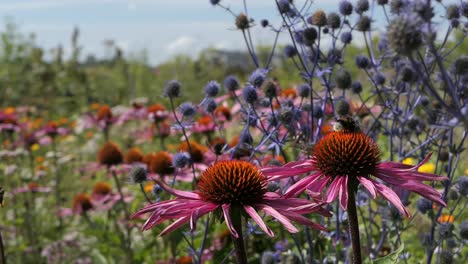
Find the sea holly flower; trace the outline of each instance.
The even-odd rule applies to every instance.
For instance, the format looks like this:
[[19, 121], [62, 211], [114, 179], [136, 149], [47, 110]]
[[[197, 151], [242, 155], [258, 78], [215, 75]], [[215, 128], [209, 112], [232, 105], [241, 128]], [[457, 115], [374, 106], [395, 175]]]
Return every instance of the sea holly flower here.
[[328, 204], [338, 198], [343, 209], [347, 210], [348, 194], [348, 185], [354, 186], [355, 191], [360, 183], [368, 191], [374, 199], [379, 194], [390, 202], [403, 214], [409, 218], [410, 214], [395, 191], [383, 183], [384, 182], [397, 188], [415, 192], [427, 199], [445, 206], [447, 205], [442, 198], [440, 193], [433, 188], [423, 183], [423, 181], [444, 181], [448, 178], [432, 174], [418, 171], [421, 166], [429, 160], [430, 154], [419, 164], [415, 166], [393, 162], [381, 162], [381, 153], [376, 143], [361, 131], [351, 131], [345, 127], [342, 131], [331, 133], [322, 138], [315, 146], [313, 156], [309, 159], [287, 163], [281, 167], [267, 167], [261, 170], [270, 180], [276, 180], [307, 173], [311, 173], [291, 186], [285, 194], [287, 198], [297, 196], [306, 190], [311, 194], [318, 194], [326, 190], [324, 199]]
[[136, 218], [147, 213], [152, 213], [143, 226], [143, 230], [148, 230], [165, 221], [172, 219], [176, 220], [162, 231], [160, 235], [165, 235], [179, 228], [189, 221], [191, 231], [195, 230], [197, 220], [204, 215], [216, 211], [221, 212], [232, 236], [238, 238], [239, 234], [233, 223], [233, 212], [241, 210], [251, 217], [266, 234], [271, 237], [275, 235], [256, 211], [262, 211], [266, 214], [276, 219], [290, 232], [294, 233], [299, 231], [290, 221], [292, 220], [320, 230], [326, 230], [324, 227], [309, 220], [302, 215], [314, 212], [327, 216], [331, 215], [326, 210], [322, 208], [322, 204], [303, 199], [289, 197], [285, 198], [276, 193], [267, 191], [267, 179], [258, 168], [249, 162], [241, 161], [219, 161], [206, 169], [200, 178], [198, 184], [198, 190], [191, 192], [172, 189], [161, 181], [156, 181], [159, 186], [172, 195], [176, 196], [175, 199], [153, 203], [136, 212], [132, 217]]

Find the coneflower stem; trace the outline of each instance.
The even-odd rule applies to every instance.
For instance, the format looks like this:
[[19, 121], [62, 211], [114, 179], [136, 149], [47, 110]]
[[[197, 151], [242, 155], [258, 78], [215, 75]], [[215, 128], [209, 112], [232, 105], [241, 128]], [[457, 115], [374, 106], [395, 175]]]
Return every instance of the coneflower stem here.
[[355, 195], [356, 187], [352, 184], [348, 184], [348, 196], [347, 209], [349, 225], [349, 230], [351, 238], [353, 257], [351, 263], [356, 264], [361, 264], [362, 262], [359, 229], [359, 225], [357, 211], [356, 206]]
[[[60, 174], [58, 164], [57, 148], [56, 144], [55, 137], [52, 137], [52, 146], [53, 158], [53, 162], [55, 177], [55, 189], [56, 203], [56, 207], [59, 208], [61, 207], [61, 203], [60, 182]], [[59, 222], [58, 231], [61, 232], [63, 226], [63, 222], [62, 217], [58, 217]]]
[[4, 248], [3, 239], [1, 233], [0, 234], [0, 264], [4, 264], [6, 263], [5, 252]]
[[[122, 204], [124, 213], [125, 215], [125, 224], [126, 236], [123, 242], [124, 242], [126, 247], [127, 247], [127, 254], [130, 262], [133, 261], [133, 252], [131, 244], [131, 229], [129, 225], [130, 217], [130, 215], [126, 204], [124, 200], [124, 196], [118, 179], [115, 170], [111, 170], [111, 173], [114, 179], [118, 192], [120, 196], [120, 200]], [[108, 170], [110, 170], [109, 167]]]
[[232, 224], [238, 235], [238, 237], [232, 236], [231, 235], [234, 245], [238, 264], [247, 264], [247, 257], [245, 249], [244, 240], [242, 230], [242, 219], [239, 208], [233, 207], [231, 207], [231, 212]]
[[142, 192], [145, 198], [148, 203], [151, 203], [151, 200], [147, 195], [144, 189], [144, 187], [142, 183], [139, 183], [140, 189]]

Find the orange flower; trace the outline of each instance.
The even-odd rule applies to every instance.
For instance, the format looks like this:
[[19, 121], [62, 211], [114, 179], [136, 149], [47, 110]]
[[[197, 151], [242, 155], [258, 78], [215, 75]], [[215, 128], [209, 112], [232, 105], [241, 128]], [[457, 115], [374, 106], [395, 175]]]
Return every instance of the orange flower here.
[[14, 114], [15, 112], [15, 108], [13, 107], [7, 107], [4, 112], [6, 113], [4, 114]]
[[37, 156], [35, 159], [36, 163], [41, 163], [46, 159], [42, 156]]
[[453, 223], [454, 221], [454, 216], [452, 215], [444, 214], [440, 216], [437, 221], [439, 222], [437, 223]]
[[85, 133], [85, 137], [88, 139], [91, 139], [93, 137], [94, 133], [92, 131], [88, 131]]
[[203, 126], [207, 126], [213, 124], [213, 120], [210, 116], [206, 115], [201, 117], [200, 117], [197, 122], [199, 125]]
[[192, 258], [191, 256], [185, 256], [181, 257], [176, 260], [176, 264], [191, 264], [193, 263]]
[[98, 110], [98, 109], [100, 106], [100, 104], [98, 103], [94, 103], [90, 105], [90, 108], [93, 110]]
[[63, 117], [59, 119], [58, 122], [60, 125], [66, 125], [68, 123], [68, 119], [65, 117]]
[[287, 88], [283, 90], [282, 90], [280, 95], [283, 97], [288, 98], [293, 98], [297, 97], [297, 93], [295, 88]]

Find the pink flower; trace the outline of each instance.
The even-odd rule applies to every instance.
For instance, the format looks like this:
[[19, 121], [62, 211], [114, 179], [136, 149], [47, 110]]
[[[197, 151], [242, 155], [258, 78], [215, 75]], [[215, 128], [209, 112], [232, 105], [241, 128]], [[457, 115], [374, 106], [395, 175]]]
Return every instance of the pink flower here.
[[409, 213], [396, 193], [384, 183], [403, 189], [414, 192], [430, 200], [445, 206], [445, 202], [441, 198], [441, 194], [431, 187], [421, 182], [426, 181], [444, 181], [448, 178], [426, 173], [418, 172], [417, 169], [429, 159], [430, 154], [417, 166], [406, 165], [394, 162], [381, 162], [378, 146], [366, 134], [359, 132], [342, 131], [329, 133], [319, 141], [314, 148], [314, 155], [308, 160], [291, 162], [280, 167], [267, 167], [261, 171], [272, 181], [306, 173], [312, 173], [297, 182], [289, 188], [285, 194], [286, 197], [295, 197], [305, 190], [312, 195], [320, 195], [328, 187], [325, 194], [325, 200], [328, 204], [338, 198], [343, 209], [347, 210], [348, 192], [348, 184], [356, 187], [360, 184], [366, 188], [374, 199], [379, 194], [389, 201], [403, 214], [408, 217]]
[[192, 232], [196, 227], [196, 221], [204, 215], [217, 210], [221, 211], [228, 228], [234, 237], [238, 237], [238, 233], [233, 226], [230, 211], [234, 208], [242, 210], [254, 220], [267, 235], [274, 236], [273, 230], [269, 229], [257, 211], [261, 211], [277, 220], [291, 233], [298, 232], [297, 228], [292, 224], [290, 220], [322, 230], [326, 230], [324, 227], [311, 221], [302, 215], [314, 212], [327, 216], [331, 215], [326, 210], [322, 208], [322, 204], [299, 198], [283, 198], [279, 194], [266, 191], [267, 179], [253, 164], [243, 161], [219, 161], [205, 170], [198, 183], [198, 190], [193, 192], [176, 190], [159, 181], [156, 182], [166, 191], [177, 197], [172, 200], [162, 201], [148, 205], [133, 215], [133, 219], [147, 213], [152, 213], [143, 226], [143, 230], [147, 230], [165, 221], [172, 219], [176, 220], [163, 230], [160, 235], [168, 234], [188, 222]]
[[30, 192], [35, 193], [47, 193], [51, 191], [51, 188], [47, 187], [43, 187], [34, 182], [30, 182], [27, 186], [23, 187], [20, 187], [13, 190], [13, 194], [20, 193]]

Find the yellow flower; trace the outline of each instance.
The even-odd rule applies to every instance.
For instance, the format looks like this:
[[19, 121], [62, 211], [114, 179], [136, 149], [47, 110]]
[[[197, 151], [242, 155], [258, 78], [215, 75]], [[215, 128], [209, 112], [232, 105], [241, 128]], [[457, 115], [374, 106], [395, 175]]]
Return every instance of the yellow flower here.
[[39, 150], [40, 147], [39, 144], [36, 143], [36, 144], [31, 145], [30, 150], [34, 152], [38, 150]]
[[435, 171], [435, 165], [432, 163], [426, 163], [424, 164], [418, 168], [418, 172], [428, 173], [433, 174]]
[[414, 158], [410, 157], [406, 158], [402, 161], [403, 164], [408, 165], [416, 165], [416, 162]]
[[147, 193], [152, 191], [154, 184], [154, 182], [147, 182], [149, 183], [145, 184], [144, 189], [145, 193], [146, 191]]

